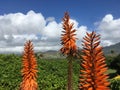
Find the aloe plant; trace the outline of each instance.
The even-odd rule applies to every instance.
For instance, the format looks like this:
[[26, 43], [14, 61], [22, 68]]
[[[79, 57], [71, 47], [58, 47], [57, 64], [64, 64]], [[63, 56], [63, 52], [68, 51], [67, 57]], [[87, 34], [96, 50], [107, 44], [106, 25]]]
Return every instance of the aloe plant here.
[[80, 84], [79, 89], [82, 90], [109, 90], [108, 86], [110, 83], [106, 80], [108, 79], [108, 75], [104, 73], [107, 71], [107, 68], [104, 55], [103, 54], [102, 47], [98, 44], [100, 44], [100, 35], [98, 35], [94, 32], [90, 33], [86, 33], [88, 34], [82, 39], [84, 39], [83, 42], [83, 48], [82, 52], [85, 54], [82, 55], [82, 59], [83, 59], [81, 64], [82, 68], [80, 71], [81, 75], [80, 76]]
[[38, 90], [38, 85], [36, 81], [37, 73], [38, 72], [37, 67], [37, 62], [34, 54], [33, 45], [31, 41], [29, 41], [31, 40], [27, 41], [25, 45], [24, 50], [22, 61], [22, 71], [21, 69], [22, 75], [22, 81], [20, 86], [20, 90]]
[[73, 58], [76, 54], [77, 50], [76, 42], [76, 38], [75, 35], [76, 37], [75, 31], [77, 30], [73, 29], [73, 25], [75, 24], [71, 23], [70, 22], [70, 17], [68, 13], [69, 12], [66, 12], [63, 19], [63, 32], [62, 30], [63, 33], [61, 39], [62, 42], [60, 43], [64, 46], [60, 49], [63, 54], [67, 56], [68, 64], [68, 90], [72, 90], [72, 79], [73, 65], [72, 64]]

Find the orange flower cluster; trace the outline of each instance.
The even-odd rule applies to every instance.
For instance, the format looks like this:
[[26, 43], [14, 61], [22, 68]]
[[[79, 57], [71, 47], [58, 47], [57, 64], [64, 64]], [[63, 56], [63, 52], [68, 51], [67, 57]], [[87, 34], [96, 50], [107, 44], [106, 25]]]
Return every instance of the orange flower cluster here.
[[82, 69], [79, 71], [81, 72], [80, 79], [80, 85], [79, 89], [82, 90], [109, 90], [108, 86], [109, 84], [108, 80], [107, 82], [108, 77], [107, 74], [104, 73], [108, 70], [107, 69], [105, 62], [105, 58], [102, 51], [102, 47], [98, 44], [100, 44], [99, 38], [100, 40], [100, 35], [98, 35], [94, 32], [91, 33], [87, 33], [87, 35], [83, 38], [84, 40], [82, 46], [83, 44], [83, 51], [84, 55], [82, 55], [82, 60], [83, 58], [82, 65], [81, 63]]
[[61, 32], [63, 32], [61, 39], [62, 43], [60, 43], [64, 46], [60, 49], [61, 51], [64, 55], [69, 55], [74, 56], [75, 55], [77, 50], [76, 41], [76, 36], [75, 38], [76, 34], [74, 34], [76, 30], [74, 28], [73, 30], [73, 25], [75, 24], [71, 23], [70, 22], [70, 18], [68, 13], [66, 12], [63, 19], [63, 30], [65, 30]]
[[20, 90], [38, 90], [38, 85], [36, 81], [37, 73], [38, 72], [37, 68], [37, 64], [35, 56], [34, 57], [33, 45], [31, 41], [27, 41], [24, 48], [24, 52], [22, 61], [23, 67], [21, 71], [22, 73], [22, 81], [20, 86]]

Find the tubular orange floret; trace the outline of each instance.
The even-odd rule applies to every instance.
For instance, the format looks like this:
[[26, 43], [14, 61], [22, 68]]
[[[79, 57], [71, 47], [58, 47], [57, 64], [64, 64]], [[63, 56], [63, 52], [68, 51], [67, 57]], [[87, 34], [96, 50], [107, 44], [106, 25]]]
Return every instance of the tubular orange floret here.
[[60, 43], [64, 46], [61, 48], [61, 52], [65, 55], [74, 55], [72, 56], [76, 55], [77, 49], [76, 43], [76, 39], [75, 35], [76, 37], [75, 31], [77, 30], [73, 29], [73, 25], [75, 24], [71, 23], [70, 22], [70, 18], [68, 13], [66, 12], [63, 19], [63, 30], [65, 30], [61, 32], [63, 32], [61, 39], [62, 43]]
[[29, 41], [31, 40], [27, 41], [25, 45], [24, 50], [22, 61], [22, 71], [21, 69], [22, 75], [22, 81], [20, 86], [20, 90], [38, 90], [38, 85], [36, 81], [37, 73], [38, 72], [37, 67], [37, 62], [34, 54], [33, 45], [31, 41]]
[[100, 44], [100, 35], [98, 35], [94, 32], [90, 33], [86, 33], [88, 34], [83, 38], [84, 40], [82, 46], [83, 44], [83, 51], [84, 55], [82, 55], [82, 59], [83, 59], [81, 66], [82, 66], [82, 70], [79, 71], [81, 71], [80, 80], [80, 84], [79, 89], [82, 90], [111, 90], [108, 88], [109, 82], [106, 80], [108, 79], [108, 75], [107, 75], [104, 73], [108, 70], [107, 69], [105, 61], [105, 58], [102, 51], [102, 47], [98, 44]]

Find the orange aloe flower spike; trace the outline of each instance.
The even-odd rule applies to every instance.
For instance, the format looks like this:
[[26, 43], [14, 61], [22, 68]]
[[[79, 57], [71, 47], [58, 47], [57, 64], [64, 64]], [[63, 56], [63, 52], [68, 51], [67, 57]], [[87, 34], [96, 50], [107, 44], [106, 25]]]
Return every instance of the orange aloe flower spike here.
[[75, 24], [71, 23], [70, 22], [70, 17], [68, 13], [69, 12], [66, 12], [63, 19], [63, 32], [62, 30], [63, 33], [61, 39], [61, 44], [64, 46], [60, 49], [61, 51], [64, 55], [70, 55], [74, 56], [76, 54], [77, 50], [76, 41], [76, 36], [75, 38], [76, 34], [75, 35], [76, 30], [74, 28], [73, 30], [73, 25]]
[[24, 50], [22, 61], [22, 68], [21, 73], [22, 71], [22, 81], [20, 85], [20, 90], [38, 90], [38, 85], [36, 81], [37, 73], [38, 72], [37, 67], [37, 62], [34, 54], [33, 45], [31, 41], [29, 41], [31, 40], [27, 41], [25, 45]]
[[63, 19], [63, 32], [62, 30], [63, 33], [61, 37], [61, 44], [64, 46], [59, 50], [63, 53], [62, 54], [67, 56], [68, 64], [68, 81], [67, 90], [73, 90], [72, 87], [72, 78], [73, 68], [72, 63], [74, 55], [75, 56], [77, 56], [77, 51], [76, 40], [76, 36], [75, 38], [76, 34], [75, 35], [76, 30], [74, 28], [73, 30], [73, 25], [75, 24], [71, 23], [70, 22], [70, 17], [68, 13], [69, 12], [66, 12]]
[[105, 58], [103, 54], [102, 47], [98, 44], [100, 44], [100, 35], [98, 35], [94, 32], [90, 33], [86, 33], [88, 34], [83, 38], [83, 50], [82, 50], [84, 54], [83, 56], [82, 54], [82, 58], [83, 60], [81, 64], [82, 68], [80, 71], [81, 75], [80, 76], [80, 84], [79, 89], [82, 90], [111, 90], [108, 87], [110, 83], [107, 81], [108, 77], [108, 75], [104, 73], [108, 70], [107, 69], [105, 61]]

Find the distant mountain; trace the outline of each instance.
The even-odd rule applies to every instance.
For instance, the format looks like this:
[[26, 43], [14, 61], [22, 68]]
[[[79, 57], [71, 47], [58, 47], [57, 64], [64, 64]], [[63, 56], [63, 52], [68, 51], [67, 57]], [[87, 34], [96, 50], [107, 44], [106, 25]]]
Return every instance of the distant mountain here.
[[107, 54], [112, 54], [110, 53], [116, 54], [120, 54], [120, 41], [119, 43], [109, 46], [103, 48], [104, 53]]
[[[49, 50], [44, 52], [35, 51], [35, 52], [39, 57], [41, 55], [45, 58], [64, 58], [64, 57], [61, 53], [60, 51], [53, 50]], [[120, 42], [118, 43], [110, 46], [104, 47], [103, 46], [103, 50], [105, 55], [109, 55], [114, 54], [115, 55], [120, 54]], [[0, 52], [0, 54], [20, 54], [21, 56], [22, 52], [6, 52], [2, 51], [4, 52]], [[80, 50], [81, 50], [81, 49], [80, 48]]]
[[59, 52], [55, 50], [49, 50], [43, 53], [45, 54], [48, 53], [46, 54], [50, 53], [48, 54], [54, 54]]
[[[43, 58], [51, 59], [52, 57], [52, 59], [55, 58], [64, 58], [64, 57], [60, 52], [60, 51], [53, 50], [49, 50], [45, 52], [39, 52], [38, 51], [37, 56]], [[41, 57], [41, 56], [42, 56], [43, 57]]]
[[[103, 48], [104, 54], [107, 55], [115, 55], [120, 54], [120, 42], [118, 43], [110, 46], [104, 47]], [[43, 58], [64, 58], [64, 56], [59, 52], [61, 51], [49, 50], [50, 51], [42, 52], [40, 53], [39, 51], [38, 56], [42, 54], [43, 56]]]

